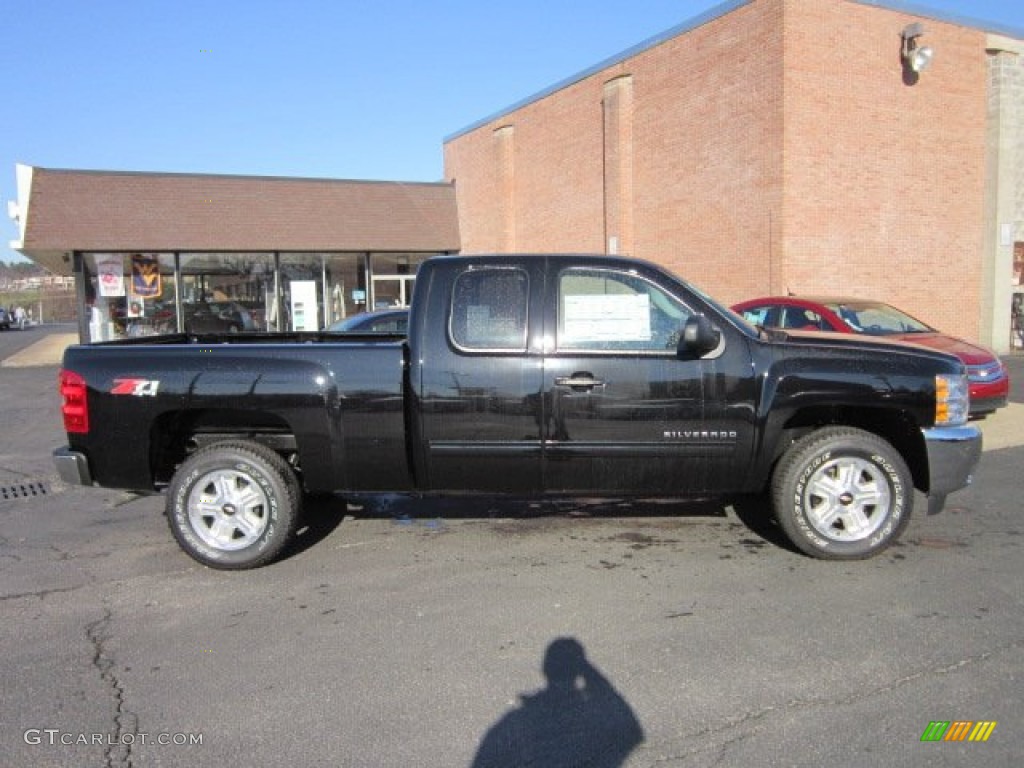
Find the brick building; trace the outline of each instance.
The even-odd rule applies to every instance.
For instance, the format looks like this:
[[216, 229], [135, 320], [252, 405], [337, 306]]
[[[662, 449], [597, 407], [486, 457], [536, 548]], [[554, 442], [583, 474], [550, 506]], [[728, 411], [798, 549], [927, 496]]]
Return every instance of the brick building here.
[[[618, 252], [664, 264], [729, 303], [769, 293], [847, 294], [884, 299], [947, 331], [986, 342], [1002, 352], [1010, 350], [1012, 293], [1021, 291], [1024, 244], [1024, 31], [997, 29], [896, 3], [861, 0], [732, 0], [445, 139], [445, 178], [455, 184], [462, 252], [583, 251]], [[916, 73], [902, 56], [909, 40], [934, 52], [930, 66]]]

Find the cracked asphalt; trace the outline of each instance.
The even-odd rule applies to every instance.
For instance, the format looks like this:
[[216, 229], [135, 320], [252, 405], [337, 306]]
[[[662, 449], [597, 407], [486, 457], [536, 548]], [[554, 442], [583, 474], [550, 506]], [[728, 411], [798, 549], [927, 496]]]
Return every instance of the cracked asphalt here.
[[[162, 515], [162, 498], [62, 486], [51, 469], [49, 452], [61, 443], [55, 365], [0, 369], [0, 486], [40, 483], [45, 493], [0, 500], [0, 766], [511, 766], [689, 767], [694, 766], [1017, 766], [1024, 751], [1024, 484], [1021, 474], [1024, 446], [986, 450], [974, 486], [950, 498], [946, 512], [927, 518], [921, 498], [902, 542], [874, 560], [851, 563], [816, 562], [784, 547], [770, 527], [748, 524], [761, 510], [758, 500], [735, 506], [584, 501], [543, 504], [512, 500], [413, 501], [394, 498], [319, 500], [309, 506], [312, 523], [287, 559], [257, 571], [227, 574], [202, 568], [177, 550]], [[929, 722], [996, 721], [988, 742], [920, 742]], [[30, 341], [36, 329], [16, 338], [0, 334], [0, 356]], [[1017, 383], [1024, 383], [1024, 358], [1011, 360]], [[530, 744], [507, 760], [509, 743]]]

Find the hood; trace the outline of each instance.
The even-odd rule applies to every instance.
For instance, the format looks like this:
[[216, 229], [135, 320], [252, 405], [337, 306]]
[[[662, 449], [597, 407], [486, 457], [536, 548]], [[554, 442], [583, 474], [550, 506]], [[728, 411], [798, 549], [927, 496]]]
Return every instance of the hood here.
[[874, 336], [858, 334], [843, 334], [831, 332], [767, 329], [761, 333], [763, 339], [778, 347], [787, 355], [787, 346], [796, 354], [813, 352], [817, 356], [836, 356], [856, 359], [859, 355], [888, 357], [894, 354], [910, 355], [919, 358], [939, 359], [965, 366], [965, 361], [950, 350], [919, 343], [917, 337], [928, 336], [932, 334], [906, 334], [915, 338], [915, 344], [902, 340], [903, 336]]
[[935, 376], [941, 374], [965, 375], [965, 364], [958, 357], [934, 349], [879, 337], [828, 332], [766, 331], [760, 335], [761, 349], [754, 347], [754, 354], [771, 355], [770, 372], [766, 379], [774, 389], [768, 400], [775, 402], [785, 402], [794, 408], [810, 405], [831, 408], [845, 405], [889, 408], [909, 413], [915, 423], [926, 425], [934, 422]]
[[937, 333], [918, 333], [896, 334], [885, 337], [894, 340], [911, 343], [955, 355], [968, 365], [981, 365], [992, 362], [997, 359], [994, 352], [982, 346], [961, 339]]

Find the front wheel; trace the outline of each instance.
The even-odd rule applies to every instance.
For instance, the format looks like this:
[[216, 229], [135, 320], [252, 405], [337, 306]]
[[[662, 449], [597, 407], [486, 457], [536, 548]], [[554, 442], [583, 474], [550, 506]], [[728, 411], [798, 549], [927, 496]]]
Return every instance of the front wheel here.
[[901, 456], [888, 442], [874, 434], [855, 428], [831, 427], [816, 431], [792, 445], [779, 462], [772, 480], [772, 499], [777, 520], [793, 544], [803, 552], [822, 559], [861, 559], [876, 555], [895, 541], [909, 523], [914, 493], [910, 472]]
[[200, 563], [218, 569], [245, 569], [264, 565], [278, 556], [291, 539], [296, 529], [301, 498], [298, 482], [287, 462], [271, 449], [255, 443], [240, 442], [214, 444], [197, 452], [187, 459], [176, 472], [168, 489], [167, 516], [172, 533], [184, 551]]

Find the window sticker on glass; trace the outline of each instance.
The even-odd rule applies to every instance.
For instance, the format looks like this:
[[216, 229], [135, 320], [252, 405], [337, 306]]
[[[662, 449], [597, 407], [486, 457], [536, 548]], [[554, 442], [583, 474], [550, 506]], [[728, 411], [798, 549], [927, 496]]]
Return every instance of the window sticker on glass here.
[[521, 336], [516, 319], [512, 317], [502, 317], [493, 315], [491, 305], [471, 305], [466, 307], [467, 317], [465, 340], [471, 344], [480, 345], [495, 344], [500, 346], [517, 340], [517, 336]]
[[564, 318], [563, 339], [567, 341], [649, 341], [651, 337], [649, 296], [645, 294], [613, 295], [565, 295], [564, 300]]

